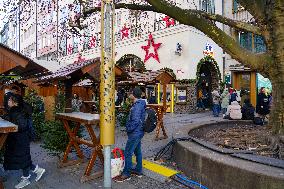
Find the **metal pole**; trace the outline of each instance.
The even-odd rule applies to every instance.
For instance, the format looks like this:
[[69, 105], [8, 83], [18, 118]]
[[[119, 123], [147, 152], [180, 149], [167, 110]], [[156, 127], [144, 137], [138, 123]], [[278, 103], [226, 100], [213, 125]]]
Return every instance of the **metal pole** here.
[[104, 188], [111, 188], [111, 147], [114, 143], [114, 136], [115, 114], [115, 104], [114, 100], [115, 86], [115, 77], [114, 66], [115, 64], [114, 55], [114, 7], [113, 0], [102, 0], [101, 5], [101, 59], [100, 82], [100, 137], [100, 141], [104, 148]]
[[37, 1], [39, 0], [36, 0], [36, 11], [35, 9], [36, 13], [35, 16], [36, 14], [36, 19], [35, 17], [36, 21], [35, 28], [36, 32], [35, 30], [36, 36], [36, 44], [35, 42], [36, 46], [36, 59], [38, 59], [38, 34], [37, 36], [38, 30], [38, 26], [37, 28], [38, 20], [37, 18], [38, 14], [37, 16], [38, 12], [37, 5], [38, 7]]

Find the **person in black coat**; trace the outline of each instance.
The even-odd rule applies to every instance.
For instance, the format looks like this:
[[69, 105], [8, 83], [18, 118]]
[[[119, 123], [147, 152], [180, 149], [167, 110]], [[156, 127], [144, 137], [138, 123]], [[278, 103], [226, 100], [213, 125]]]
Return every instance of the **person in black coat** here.
[[265, 93], [265, 89], [266, 88], [262, 87], [259, 94], [258, 95], [257, 100], [256, 113], [257, 113], [262, 116], [264, 117], [265, 116], [270, 113], [269, 106], [269, 95], [268, 97]]
[[41, 168], [37, 165], [35, 166], [32, 162], [30, 152], [30, 135], [29, 137], [30, 130], [27, 122], [31, 112], [26, 111], [23, 105], [23, 101], [15, 96], [12, 95], [8, 100], [9, 112], [4, 118], [18, 126], [18, 132], [13, 133], [9, 133], [6, 142], [4, 156], [4, 162], [3, 166], [5, 170], [22, 170], [23, 172], [22, 181], [14, 187], [18, 189], [22, 188], [30, 184], [29, 177], [30, 179], [30, 169], [36, 176], [36, 182], [41, 178], [45, 171], [45, 169]]
[[254, 115], [255, 109], [252, 104], [251, 104], [249, 99], [245, 99], [244, 102], [243, 106], [241, 112], [242, 110], [242, 119], [245, 120], [252, 120], [254, 119]]

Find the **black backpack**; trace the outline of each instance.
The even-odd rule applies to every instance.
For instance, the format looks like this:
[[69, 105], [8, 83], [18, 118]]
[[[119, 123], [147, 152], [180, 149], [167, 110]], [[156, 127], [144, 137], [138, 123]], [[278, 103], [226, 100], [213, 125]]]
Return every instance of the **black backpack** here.
[[254, 121], [253, 119], [254, 124], [259, 125], [264, 125], [264, 119], [260, 117], [254, 117]]
[[150, 132], [154, 131], [157, 125], [157, 115], [156, 111], [150, 108], [146, 108], [145, 111], [145, 117], [143, 125], [143, 128], [144, 132], [150, 133]]

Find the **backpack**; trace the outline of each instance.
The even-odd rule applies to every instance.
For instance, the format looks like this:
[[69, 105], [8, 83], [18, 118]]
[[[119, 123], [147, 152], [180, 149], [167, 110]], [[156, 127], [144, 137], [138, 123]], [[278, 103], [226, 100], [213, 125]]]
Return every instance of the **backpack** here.
[[253, 119], [254, 124], [259, 125], [264, 125], [264, 119], [260, 117], [254, 117], [254, 121]]
[[157, 125], [157, 116], [156, 111], [150, 108], [146, 108], [145, 111], [145, 116], [143, 124], [143, 128], [144, 132], [150, 133], [150, 132], [154, 131]]

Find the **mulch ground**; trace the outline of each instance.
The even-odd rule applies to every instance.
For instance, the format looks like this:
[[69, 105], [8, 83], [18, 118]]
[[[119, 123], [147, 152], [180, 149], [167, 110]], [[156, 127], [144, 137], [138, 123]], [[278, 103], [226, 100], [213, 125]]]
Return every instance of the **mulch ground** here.
[[269, 140], [272, 136], [272, 130], [265, 126], [261, 126], [246, 122], [234, 123], [225, 123], [213, 125], [206, 126], [192, 131], [188, 134], [190, 135], [209, 142], [214, 144], [219, 147], [237, 150], [250, 150], [254, 152], [259, 155], [277, 158], [284, 159], [284, 157], [281, 157], [282, 152], [278, 153], [280, 149], [272, 149], [269, 144], [271, 140]]

